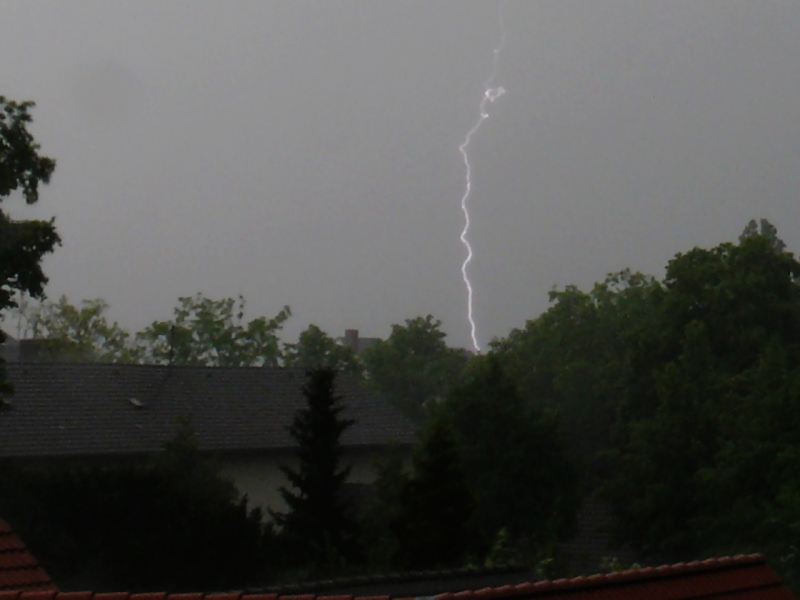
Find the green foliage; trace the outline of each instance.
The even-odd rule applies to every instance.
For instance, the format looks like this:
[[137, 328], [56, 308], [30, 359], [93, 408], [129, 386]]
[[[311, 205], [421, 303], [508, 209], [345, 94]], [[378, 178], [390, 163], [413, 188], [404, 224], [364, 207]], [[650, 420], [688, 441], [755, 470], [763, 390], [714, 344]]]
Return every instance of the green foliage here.
[[105, 314], [109, 306], [103, 299], [83, 300], [80, 307], [71, 304], [63, 294], [57, 302], [47, 301], [30, 303], [27, 299], [20, 302], [18, 307], [15, 311], [21, 327], [24, 321], [23, 336], [43, 340], [45, 352], [54, 359], [65, 360], [107, 362], [137, 362], [137, 351], [132, 345], [131, 335], [115, 322], [109, 323]]
[[288, 367], [298, 367], [309, 369], [330, 368], [353, 375], [360, 376], [363, 369], [353, 349], [339, 344], [313, 323], [301, 333], [296, 344], [284, 344], [283, 364]]
[[467, 361], [466, 351], [447, 348], [445, 341], [446, 334], [441, 331], [441, 322], [430, 316], [406, 320], [405, 326], [393, 325], [391, 334], [387, 340], [378, 342], [362, 354], [369, 382], [375, 389], [384, 395], [407, 416], [420, 423], [425, 415], [425, 406], [445, 398], [450, 388], [458, 378]]
[[750, 221], [739, 238], [739, 242], [743, 242], [746, 238], [758, 237], [759, 236], [767, 240], [775, 251], [781, 253], [786, 249], [786, 244], [777, 236], [777, 228], [766, 219], [760, 219], [760, 228], [754, 219]]
[[[35, 297], [41, 297], [47, 279], [41, 268], [41, 262], [44, 256], [52, 251], [60, 242], [52, 221], [14, 221], [0, 210], [0, 304], [0, 310], [14, 306], [13, 293], [24, 292]], [[16, 103], [0, 95], [0, 201], [19, 189], [28, 205], [38, 201], [39, 183], [48, 183], [55, 168], [55, 160], [39, 155], [39, 147], [27, 128], [32, 119], [30, 109], [34, 106], [33, 102]]]
[[0, 472], [0, 497], [5, 515], [63, 589], [91, 587], [96, 590], [183, 591], [190, 589], [216, 590], [255, 584], [261, 581], [272, 549], [271, 532], [262, 528], [260, 511], [248, 511], [246, 498], [241, 498], [231, 482], [220, 477], [216, 468], [199, 455], [193, 433], [187, 423], [183, 423], [176, 438], [168, 444], [163, 453], [147, 463], [128, 463], [105, 466], [62, 466], [44, 470], [39, 469], [19, 470], [6, 465]]
[[487, 567], [499, 565], [507, 565], [515, 563], [515, 551], [513, 539], [507, 528], [503, 527], [497, 532], [497, 536], [492, 544], [484, 562]]
[[248, 322], [244, 320], [245, 301], [242, 297], [214, 300], [198, 295], [180, 298], [173, 320], [155, 322], [134, 336], [114, 322], [110, 324], [106, 316], [108, 305], [103, 299], [83, 300], [80, 307], [72, 305], [64, 295], [56, 302], [37, 302], [23, 301], [15, 311], [24, 335], [43, 341], [43, 351], [53, 359], [123, 363], [171, 364], [213, 366], [277, 366], [282, 358], [278, 334], [291, 313], [287, 306], [272, 318], [260, 317]]
[[[14, 294], [24, 293], [37, 298], [43, 297], [44, 287], [48, 280], [40, 266], [44, 256], [52, 252], [61, 243], [53, 221], [29, 220], [14, 221], [4, 212], [0, 210], [0, 312], [15, 305]], [[55, 160], [39, 155], [39, 146], [27, 128], [32, 121], [30, 109], [35, 105], [30, 101], [18, 103], [0, 96], [0, 202], [19, 189], [28, 205], [38, 201], [39, 183], [48, 183], [55, 168]], [[0, 360], [0, 393], [9, 393], [12, 387], [5, 381], [5, 374]], [[5, 334], [0, 330], [0, 342], [4, 341]]]
[[641, 559], [670, 562], [698, 556], [758, 551], [766, 553], [769, 560], [791, 581], [800, 581], [795, 549], [800, 522], [800, 472], [797, 467], [800, 456], [800, 304], [800, 264], [777, 237], [774, 227], [762, 220], [761, 233], [751, 221], [737, 245], [726, 243], [709, 250], [695, 248], [669, 262], [661, 296], [650, 307], [658, 325], [634, 347], [631, 363], [634, 367], [624, 389], [614, 451], [609, 454], [609, 475], [603, 491], [616, 508], [618, 536], [632, 545]]
[[528, 321], [524, 329], [513, 330], [508, 337], [493, 344], [493, 351], [502, 363], [507, 376], [515, 382], [518, 392], [527, 403], [538, 405], [558, 414], [568, 440], [571, 457], [586, 466], [592, 464], [599, 452], [610, 446], [610, 431], [622, 401], [622, 392], [630, 380], [634, 367], [633, 356], [642, 339], [646, 339], [659, 327], [651, 309], [662, 293], [662, 286], [650, 277], [625, 270], [608, 276], [604, 282], [595, 285], [591, 292], [584, 292], [573, 286], [549, 294], [553, 306], [537, 319]]
[[568, 458], [555, 419], [533, 404], [523, 401], [511, 379], [505, 374], [500, 356], [492, 353], [473, 360], [462, 383], [454, 389], [443, 408], [453, 424], [462, 465], [469, 465], [468, 485], [475, 500], [474, 525], [487, 548], [492, 543], [498, 531], [505, 529], [520, 549], [530, 553], [539, 553], [569, 531], [577, 504], [577, 473]]
[[659, 359], [672, 360], [679, 351], [685, 328], [695, 320], [707, 325], [712, 353], [720, 363], [718, 367], [729, 373], [735, 373], [752, 364], [772, 335], [796, 344], [800, 338], [798, 302], [800, 292], [795, 280], [800, 274], [800, 265], [791, 254], [774, 250], [774, 240], [760, 236], [745, 237], [738, 245], [726, 243], [709, 250], [696, 248], [685, 254], [680, 254], [668, 264], [665, 284], [667, 291], [662, 309], [664, 330]]
[[[599, 482], [617, 517], [616, 536], [635, 550], [637, 559], [660, 563], [692, 559], [701, 556], [764, 551], [789, 581], [800, 581], [796, 539], [800, 529], [800, 438], [796, 414], [800, 414], [800, 263], [788, 252], [769, 221], [750, 222], [737, 244], [725, 243], [709, 250], [696, 248], [669, 261], [664, 281], [625, 271], [610, 276], [587, 293], [572, 287], [551, 293], [552, 306], [546, 313], [492, 346], [493, 352], [525, 404], [556, 418], [569, 443], [572, 457], [591, 467], [584, 482], [588, 491]], [[478, 413], [464, 421], [476, 430], [484, 427], [491, 417]], [[507, 490], [506, 484], [499, 483], [484, 489]], [[466, 381], [482, 362], [474, 361]], [[477, 397], [490, 397], [488, 390], [477, 393]], [[504, 389], [495, 383], [489, 389]]]
[[0, 197], [5, 197], [20, 188], [27, 203], [32, 204], [38, 200], [38, 183], [48, 183], [55, 168], [55, 160], [38, 155], [39, 146], [26, 127], [33, 121], [29, 111], [35, 104], [30, 101], [18, 103], [0, 96]]
[[472, 359], [461, 381], [452, 390], [448, 398], [430, 410], [422, 441], [413, 455], [411, 469], [406, 469], [400, 453], [392, 456], [382, 465], [376, 485], [376, 497], [367, 520], [370, 544], [387, 550], [395, 557], [388, 562], [402, 568], [425, 568], [461, 564], [468, 557], [487, 555], [487, 561], [530, 562], [548, 561], [553, 569], [561, 566], [554, 545], [570, 531], [577, 503], [577, 473], [568, 456], [554, 415], [523, 399], [505, 371], [504, 355], [494, 353]]
[[30, 220], [16, 221], [9, 218], [4, 212], [0, 211], [0, 310], [15, 306], [14, 294], [22, 292], [36, 298], [42, 298], [44, 294], [44, 286], [48, 280], [40, 266], [45, 255], [52, 253], [61, 240], [56, 231], [53, 221]]
[[285, 551], [285, 558], [289, 566], [309, 567], [318, 572], [324, 572], [342, 561], [358, 560], [357, 527], [350, 505], [343, 499], [342, 490], [350, 472], [350, 466], [340, 467], [343, 450], [340, 441], [341, 436], [355, 421], [342, 418], [341, 397], [335, 393], [336, 370], [318, 369], [309, 372], [304, 392], [308, 405], [298, 411], [289, 430], [293, 439], [297, 442], [299, 465], [297, 470], [284, 466], [280, 467], [291, 484], [292, 490], [281, 487], [280, 492], [288, 508], [286, 513], [270, 512], [280, 530], [280, 538]]
[[652, 418], [625, 422], [627, 443], [623, 450], [613, 454], [617, 475], [610, 480], [618, 519], [618, 534], [639, 551], [641, 558], [690, 556], [703, 545], [700, 529], [688, 525], [704, 510], [703, 484], [696, 477], [697, 470], [709, 467], [715, 454], [718, 435], [715, 400], [720, 395], [719, 382], [712, 369], [707, 330], [702, 324], [696, 323], [687, 334], [682, 355], [677, 361], [668, 365], [656, 376], [655, 391], [660, 404]]
[[452, 428], [445, 417], [440, 416], [431, 420], [423, 434], [421, 443], [413, 455], [411, 472], [399, 485], [399, 502], [389, 524], [396, 541], [395, 564], [406, 569], [426, 569], [461, 565], [468, 553], [474, 546], [469, 524], [473, 506], [472, 498], [465, 477]]
[[398, 553], [397, 543], [391, 525], [401, 519], [401, 507], [400, 502], [401, 492], [408, 479], [408, 466], [409, 452], [400, 445], [391, 446], [386, 453], [375, 461], [376, 478], [373, 487], [373, 495], [365, 510], [360, 523], [364, 547], [371, 550], [365, 557], [369, 567], [380, 572], [385, 572], [395, 567], [395, 558]]
[[199, 295], [180, 298], [171, 321], [157, 321], [135, 336], [141, 351], [141, 360], [146, 363], [214, 366], [278, 366], [281, 355], [278, 334], [291, 312], [287, 305], [273, 318], [260, 317], [248, 322], [244, 321], [245, 302], [243, 297], [214, 300]]

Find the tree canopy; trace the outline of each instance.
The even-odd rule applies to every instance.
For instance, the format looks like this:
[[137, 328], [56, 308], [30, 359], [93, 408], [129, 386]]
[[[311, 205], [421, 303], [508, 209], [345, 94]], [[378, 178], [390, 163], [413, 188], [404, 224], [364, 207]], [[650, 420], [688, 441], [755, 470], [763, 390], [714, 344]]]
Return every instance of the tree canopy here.
[[505, 373], [500, 356], [491, 353], [473, 360], [463, 379], [453, 390], [441, 408], [452, 422], [461, 462], [469, 472], [467, 483], [475, 502], [474, 529], [481, 535], [484, 545], [490, 544], [502, 529], [526, 552], [543, 553], [570, 529], [577, 506], [577, 473], [567, 456], [566, 449], [555, 418], [540, 405], [524, 401], [510, 378]]
[[141, 361], [149, 363], [218, 366], [277, 366], [281, 355], [278, 333], [292, 312], [287, 305], [273, 318], [259, 317], [248, 322], [244, 320], [245, 302], [243, 297], [214, 300], [198, 294], [190, 297], [181, 297], [171, 320], [156, 321], [135, 336], [142, 352]]
[[[41, 268], [41, 260], [61, 242], [52, 221], [30, 220], [11, 220], [4, 211], [0, 211], [0, 293], [0, 310], [16, 305], [12, 296], [17, 292], [23, 292], [35, 297], [41, 297], [47, 279]], [[55, 168], [55, 160], [39, 155], [39, 148], [27, 126], [33, 121], [30, 112], [35, 103], [29, 101], [18, 103], [0, 96], [0, 202], [19, 189], [26, 203], [33, 204], [39, 199], [39, 185], [48, 183]]]
[[[749, 222], [737, 243], [726, 242], [709, 249], [697, 248], [676, 255], [668, 264], [662, 280], [625, 270], [611, 275], [587, 293], [573, 286], [551, 292], [551, 308], [492, 346], [492, 352], [513, 384], [512, 388], [526, 404], [553, 418], [567, 443], [570, 457], [586, 468], [582, 488], [590, 494], [596, 489], [614, 510], [616, 539], [634, 550], [638, 561], [650, 563], [674, 562], [704, 556], [763, 551], [790, 582], [800, 580], [796, 535], [800, 527], [800, 483], [795, 464], [800, 452], [797, 423], [800, 375], [800, 264], [767, 220]], [[488, 426], [495, 415], [467, 419], [473, 428]], [[494, 383], [476, 397], [487, 398], [504, 386]], [[473, 432], [468, 449], [480, 447]], [[467, 371], [467, 375], [482, 362], [482, 356]], [[485, 489], [508, 490], [498, 484]]]
[[248, 509], [246, 497], [242, 498], [232, 482], [220, 476], [217, 465], [199, 454], [197, 440], [188, 421], [183, 421], [161, 453], [137, 462], [84, 465], [64, 463], [53, 464], [46, 468], [16, 468], [8, 463], [0, 464], [0, 497], [5, 515], [61, 587], [85, 587], [89, 581], [93, 589], [124, 589], [134, 591], [184, 591], [188, 589], [225, 589], [263, 582], [270, 559], [274, 561], [271, 531], [262, 525], [260, 511]]
[[[44, 256], [52, 252], [60, 242], [53, 220], [13, 220], [5, 212], [0, 210], [0, 311], [16, 305], [15, 294], [22, 293], [38, 298], [44, 297], [44, 285], [48, 282], [41, 265]], [[30, 112], [34, 104], [30, 101], [18, 103], [0, 96], [0, 202], [19, 189], [27, 204], [35, 203], [39, 197], [39, 185], [48, 183], [55, 168], [55, 160], [39, 154], [39, 148], [28, 128], [32, 120]], [[10, 387], [5, 380], [4, 373], [0, 372], [0, 391], [9, 391]], [[0, 343], [5, 339], [5, 334], [0, 330]]]
[[513, 330], [508, 337], [493, 343], [492, 348], [508, 377], [516, 383], [517, 391], [528, 403], [539, 405], [558, 414], [558, 421], [569, 441], [568, 452], [584, 466], [592, 465], [598, 453], [610, 446], [610, 430], [615, 421], [624, 390], [634, 371], [633, 353], [642, 340], [650, 338], [659, 326], [652, 307], [663, 292], [662, 284], [651, 277], [626, 270], [610, 275], [587, 293], [573, 286], [550, 292], [551, 307], [536, 319], [529, 320], [524, 328]]
[[441, 329], [441, 322], [430, 315], [406, 320], [405, 325], [393, 325], [391, 335], [385, 340], [381, 340], [362, 354], [369, 383], [409, 417], [419, 423], [424, 417], [426, 404], [444, 399], [453, 383], [457, 380], [467, 361], [466, 351], [448, 348], [445, 342], [446, 335]]
[[298, 367], [309, 369], [330, 368], [350, 374], [358, 376], [362, 374], [363, 368], [354, 350], [347, 346], [340, 344], [314, 324], [310, 324], [300, 335], [297, 343], [284, 345], [283, 358], [283, 364], [288, 367]]
[[[633, 370], [623, 389], [613, 452], [609, 453], [609, 474], [604, 491], [617, 511], [617, 536], [631, 544], [643, 559], [673, 561], [704, 553], [766, 552], [779, 566], [792, 564], [800, 505], [797, 501], [800, 480], [793, 466], [800, 449], [796, 426], [800, 369], [800, 265], [767, 223], [758, 234], [751, 222], [737, 244], [725, 243], [709, 250], [697, 248], [676, 256], [668, 265], [662, 291], [650, 308], [658, 324], [632, 351]], [[797, 564], [786, 572], [791, 579]]]
[[136, 362], [138, 351], [132, 344], [132, 336], [116, 322], [110, 323], [106, 316], [108, 305], [103, 299], [83, 300], [79, 307], [71, 304], [63, 294], [57, 301], [32, 302], [26, 298], [19, 302], [19, 306], [15, 310], [22, 336], [41, 340], [46, 354], [55, 359], [64, 360], [110, 362]]

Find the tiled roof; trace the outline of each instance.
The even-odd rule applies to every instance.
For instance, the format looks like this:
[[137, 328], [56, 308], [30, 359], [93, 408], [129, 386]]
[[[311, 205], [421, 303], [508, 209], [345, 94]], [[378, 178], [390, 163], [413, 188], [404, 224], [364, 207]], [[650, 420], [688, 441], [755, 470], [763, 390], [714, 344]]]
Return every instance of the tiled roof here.
[[385, 595], [355, 596], [349, 594], [333, 595], [318, 595], [314, 593], [287, 595], [276, 593], [186, 593], [178, 594], [156, 593], [122, 593], [0, 591], [0, 600], [423, 600], [519, 600], [545, 598], [552, 600], [692, 600], [706, 599], [723, 600], [794, 600], [794, 597], [760, 555], [750, 555], [629, 571], [606, 575], [530, 583], [416, 598]]
[[547, 598], [551, 600], [690, 600], [710, 597], [716, 600], [791, 600], [795, 598], [778, 576], [766, 563], [762, 555], [749, 555], [633, 570], [605, 575], [529, 583], [514, 586], [439, 595], [435, 600], [517, 600]]
[[[158, 451], [175, 434], [177, 418], [190, 415], [202, 450], [224, 451], [252, 451], [292, 448], [294, 443], [287, 430], [297, 409], [305, 405], [302, 388], [307, 378], [303, 369], [199, 367], [95, 364], [30, 363], [6, 365], [7, 374], [15, 389], [9, 405], [0, 406], [0, 457], [39, 457], [147, 453]], [[390, 442], [413, 443], [414, 426], [386, 402], [377, 398], [353, 380], [340, 376], [336, 389], [344, 398], [344, 416], [357, 422], [342, 435], [343, 446], [380, 446]]]
[[0, 518], [0, 590], [53, 590], [57, 589], [50, 578], [39, 565], [37, 561], [28, 551], [23, 543], [13, 532], [9, 524]]

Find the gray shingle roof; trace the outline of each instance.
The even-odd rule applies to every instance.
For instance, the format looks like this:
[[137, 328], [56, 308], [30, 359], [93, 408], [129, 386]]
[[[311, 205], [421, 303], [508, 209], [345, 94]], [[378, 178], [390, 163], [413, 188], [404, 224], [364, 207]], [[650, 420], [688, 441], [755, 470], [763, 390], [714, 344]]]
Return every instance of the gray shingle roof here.
[[[10, 407], [0, 407], [0, 457], [43, 457], [145, 453], [156, 452], [174, 435], [178, 418], [190, 415], [202, 450], [225, 451], [251, 451], [291, 448], [295, 445], [287, 430], [297, 409], [305, 405], [302, 388], [306, 380], [305, 371], [298, 369], [200, 367], [94, 364], [32, 363], [6, 365], [7, 375], [15, 388]], [[379, 399], [352, 380], [340, 376], [336, 387], [346, 407], [343, 416], [357, 420], [342, 436], [344, 446], [379, 446], [390, 442], [413, 443], [414, 426], [386, 402]]]

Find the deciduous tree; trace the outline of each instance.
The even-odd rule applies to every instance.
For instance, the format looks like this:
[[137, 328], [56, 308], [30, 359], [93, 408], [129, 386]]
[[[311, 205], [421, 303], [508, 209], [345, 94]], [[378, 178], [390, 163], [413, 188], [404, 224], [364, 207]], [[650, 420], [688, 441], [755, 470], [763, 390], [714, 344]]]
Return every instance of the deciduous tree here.
[[474, 528], [480, 533], [485, 545], [489, 545], [504, 528], [522, 551], [539, 555], [569, 532], [577, 505], [577, 472], [568, 457], [556, 419], [541, 407], [524, 401], [518, 393], [512, 380], [506, 376], [500, 357], [491, 353], [472, 360], [463, 380], [451, 393], [443, 408], [453, 425], [461, 463], [469, 469], [467, 484], [475, 501]]
[[610, 275], [587, 293], [573, 286], [550, 292], [551, 307], [536, 319], [529, 320], [524, 328], [513, 330], [508, 337], [493, 343], [493, 352], [501, 362], [506, 376], [514, 382], [518, 393], [526, 402], [557, 413], [564, 433], [569, 441], [569, 453], [585, 467], [593, 464], [598, 453], [610, 447], [610, 432], [622, 404], [624, 390], [631, 380], [635, 349], [658, 332], [660, 325], [655, 307], [663, 293], [662, 284], [651, 277], [624, 270]]
[[301, 333], [296, 344], [285, 344], [283, 354], [283, 362], [285, 366], [309, 369], [330, 368], [353, 375], [360, 376], [363, 369], [359, 360], [352, 348], [339, 344], [316, 325], [312, 324]]
[[[47, 280], [41, 266], [43, 257], [52, 252], [60, 242], [53, 220], [13, 220], [4, 212], [0, 210], [0, 311], [15, 306], [14, 295], [21, 292], [37, 298], [42, 298]], [[34, 204], [39, 198], [39, 185], [48, 183], [55, 168], [55, 160], [39, 155], [39, 146], [27, 128], [32, 119], [30, 111], [34, 104], [30, 102], [17, 103], [0, 95], [0, 202], [19, 189], [27, 204]], [[0, 388], [8, 389], [4, 375], [0, 372]], [[0, 331], [0, 342], [5, 337]]]
[[363, 357], [369, 383], [398, 407], [405, 415], [420, 423], [424, 417], [426, 404], [443, 400], [461, 373], [469, 355], [463, 350], [448, 348], [445, 342], [446, 335], [441, 329], [441, 322], [429, 316], [406, 320], [405, 325], [393, 325], [391, 334], [387, 340], [379, 341], [364, 352]]
[[108, 305], [103, 299], [83, 300], [80, 307], [71, 304], [63, 294], [57, 301], [32, 302], [26, 299], [20, 302], [15, 310], [24, 337], [31, 337], [42, 341], [44, 351], [54, 359], [65, 360], [108, 362], [136, 362], [138, 353], [132, 342], [132, 336], [116, 322], [109, 322], [106, 316]]
[[632, 356], [633, 376], [622, 390], [624, 400], [605, 492], [616, 510], [618, 535], [635, 549], [643, 560], [672, 562], [696, 556], [762, 551], [792, 580], [800, 580], [796, 554], [796, 536], [800, 526], [800, 478], [796, 468], [800, 447], [797, 431], [800, 402], [796, 386], [800, 380], [800, 263], [787, 251], [769, 222], [763, 222], [759, 234], [754, 222], [747, 226], [738, 244], [725, 243], [711, 249], [697, 248], [677, 256], [668, 264], [663, 295], [652, 308], [660, 326], [636, 347]]
[[259, 317], [248, 322], [244, 320], [245, 301], [243, 297], [214, 300], [197, 293], [196, 296], [182, 297], [174, 311], [174, 318], [166, 321], [157, 321], [136, 335], [142, 361], [147, 363], [214, 366], [276, 366], [280, 363], [281, 352], [278, 334], [283, 324], [292, 313], [287, 305], [273, 318]]

